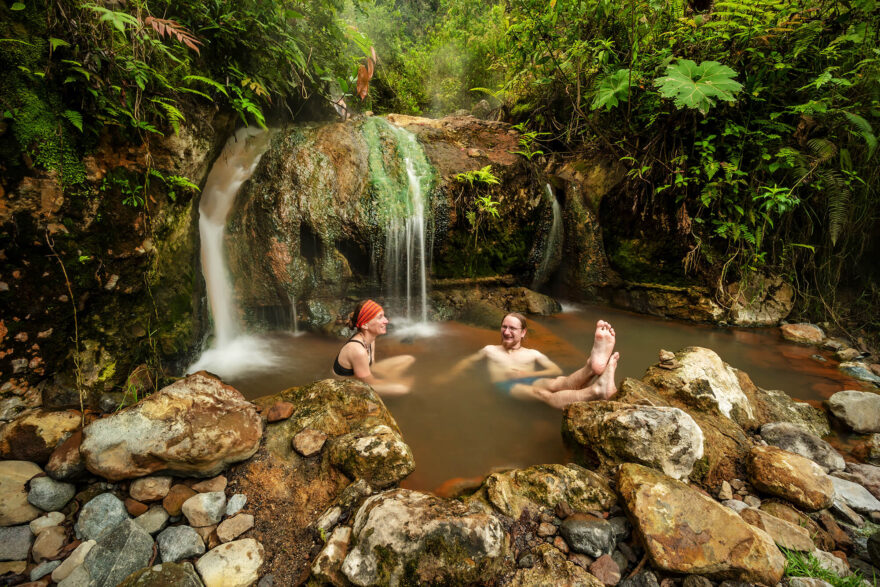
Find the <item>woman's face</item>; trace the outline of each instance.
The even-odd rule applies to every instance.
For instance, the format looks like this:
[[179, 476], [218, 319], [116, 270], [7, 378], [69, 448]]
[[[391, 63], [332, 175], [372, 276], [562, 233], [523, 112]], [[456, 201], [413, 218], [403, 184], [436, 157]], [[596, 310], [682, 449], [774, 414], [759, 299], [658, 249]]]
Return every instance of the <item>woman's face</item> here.
[[363, 329], [377, 336], [379, 335], [386, 334], [389, 321], [386, 317], [383, 310], [376, 316], [364, 325]]

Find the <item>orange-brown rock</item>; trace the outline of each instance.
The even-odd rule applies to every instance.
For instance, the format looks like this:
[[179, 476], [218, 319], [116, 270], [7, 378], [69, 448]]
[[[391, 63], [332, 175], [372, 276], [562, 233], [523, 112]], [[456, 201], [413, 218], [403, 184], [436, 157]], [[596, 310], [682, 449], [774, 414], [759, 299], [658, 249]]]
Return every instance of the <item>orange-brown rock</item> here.
[[181, 514], [181, 510], [183, 503], [191, 497], [198, 493], [186, 485], [178, 484], [171, 487], [168, 493], [163, 500], [162, 504], [165, 510], [172, 516], [176, 516]]
[[785, 558], [767, 533], [748, 524], [733, 511], [719, 504], [709, 497], [685, 484], [674, 480], [644, 466], [629, 463], [622, 465], [618, 475], [618, 489], [631, 519], [643, 538], [646, 549], [655, 566], [670, 572], [704, 575], [716, 579], [729, 579], [774, 585], [781, 580], [785, 567]]
[[760, 509], [776, 517], [807, 530], [811, 539], [819, 550], [830, 551], [835, 548], [835, 543], [828, 533], [809, 517], [796, 509], [791, 505], [780, 501], [768, 500], [764, 500], [761, 504]]
[[70, 481], [75, 479], [86, 472], [85, 464], [79, 449], [82, 441], [82, 430], [77, 430], [68, 438], [58, 445], [52, 453], [45, 467], [46, 472], [52, 477], [58, 480], [66, 481]]
[[76, 431], [81, 426], [81, 414], [75, 410], [52, 411], [40, 409], [22, 416], [13, 421], [0, 430], [0, 458], [6, 459], [31, 461], [40, 464], [46, 464], [56, 447]]
[[217, 492], [225, 491], [228, 482], [226, 477], [222, 475], [217, 475], [219, 476], [192, 484], [191, 488], [195, 491], [200, 493]]
[[289, 402], [277, 402], [271, 406], [267, 413], [267, 422], [272, 423], [290, 418], [294, 411], [294, 406]]
[[792, 324], [781, 325], [780, 330], [783, 337], [787, 340], [803, 344], [809, 344], [814, 345], [821, 344], [825, 337], [825, 335], [821, 328], [815, 325], [807, 323], [798, 323]]
[[791, 550], [810, 552], [815, 549], [815, 545], [811, 539], [808, 531], [804, 528], [776, 517], [759, 509], [747, 508], [740, 512], [741, 517], [750, 524], [767, 532], [778, 546]]
[[88, 470], [113, 481], [143, 476], [160, 470], [203, 477], [214, 476], [230, 464], [249, 458], [258, 450], [263, 428], [262, 421], [254, 406], [237, 391], [210, 374], [199, 372], [174, 383], [134, 405], [89, 425], [84, 429], [81, 450]]
[[820, 466], [807, 458], [770, 446], [755, 446], [749, 454], [748, 465], [750, 481], [755, 488], [762, 492], [782, 498], [808, 511], [814, 511], [827, 508], [831, 505], [834, 493], [832, 481]]
[[147, 505], [131, 498], [127, 498], [124, 500], [124, 504], [129, 514], [133, 517], [137, 517], [146, 512], [149, 508]]

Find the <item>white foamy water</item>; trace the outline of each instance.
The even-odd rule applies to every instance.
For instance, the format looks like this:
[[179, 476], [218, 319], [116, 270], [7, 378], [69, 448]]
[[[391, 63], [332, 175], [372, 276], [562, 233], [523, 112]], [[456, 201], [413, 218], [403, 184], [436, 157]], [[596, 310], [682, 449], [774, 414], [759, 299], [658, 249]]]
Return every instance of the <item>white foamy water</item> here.
[[224, 242], [227, 215], [241, 186], [250, 178], [269, 143], [269, 133], [260, 129], [247, 127], [239, 130], [227, 141], [223, 151], [209, 173], [199, 206], [199, 225], [201, 245], [201, 260], [214, 328], [214, 337], [211, 347], [203, 352], [197, 361], [187, 369], [187, 373], [206, 370], [226, 378], [276, 365], [279, 359], [271, 350], [271, 346], [255, 337], [241, 334], [226, 258]]

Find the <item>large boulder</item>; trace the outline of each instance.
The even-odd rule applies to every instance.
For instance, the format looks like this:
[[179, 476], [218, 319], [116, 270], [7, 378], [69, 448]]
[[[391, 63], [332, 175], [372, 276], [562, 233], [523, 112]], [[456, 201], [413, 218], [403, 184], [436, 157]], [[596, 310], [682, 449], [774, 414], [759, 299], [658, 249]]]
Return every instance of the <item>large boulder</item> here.
[[558, 503], [565, 502], [575, 511], [609, 511], [616, 503], [616, 497], [603, 477], [576, 464], [563, 465], [559, 464], [549, 464], [492, 474], [486, 480], [482, 489], [474, 495], [471, 502], [484, 501], [489, 503], [504, 515], [517, 519], [528, 509], [535, 513], [544, 510], [552, 510]]
[[0, 429], [0, 457], [7, 459], [32, 461], [42, 465], [48, 461], [56, 446], [73, 434], [82, 425], [82, 417], [80, 413], [72, 410], [55, 411], [43, 410], [36, 410], [18, 418]]
[[833, 394], [827, 401], [827, 406], [834, 415], [854, 431], [862, 433], [871, 433], [880, 432], [880, 394], [853, 390], [845, 390]]
[[688, 347], [675, 354], [676, 367], [672, 369], [653, 367], [648, 370], [643, 380], [659, 389], [678, 396], [685, 402], [697, 409], [704, 410], [714, 410], [733, 420], [743, 428], [750, 428], [754, 425], [755, 412], [739, 381], [737, 371], [722, 361], [720, 357], [712, 350], [700, 347]]
[[[382, 401], [368, 385], [354, 380], [322, 380], [307, 386], [289, 389], [279, 394], [255, 400], [265, 411], [280, 400], [294, 405], [294, 412], [288, 419], [267, 425], [263, 442], [258, 452], [249, 460], [232, 468], [226, 475], [236, 492], [247, 495], [249, 503], [260, 504], [261, 510], [272, 511], [272, 516], [257, 515], [249, 535], [260, 541], [265, 549], [265, 573], [274, 575], [276, 584], [299, 584], [309, 576], [311, 562], [320, 547], [320, 533], [314, 530], [319, 519], [350, 487], [353, 501], [336, 510], [348, 514], [358, 501], [371, 493], [372, 489], [365, 479], [381, 480], [385, 483], [399, 481], [411, 470], [412, 461], [401, 467], [402, 460], [390, 460], [380, 453], [374, 459], [368, 458], [375, 436], [367, 431], [381, 429], [384, 440], [395, 446], [402, 442], [398, 426]], [[332, 462], [330, 447], [344, 437], [369, 439], [361, 449], [357, 467], [343, 469]], [[308, 430], [326, 436], [326, 446], [316, 454], [305, 458], [292, 447], [292, 440], [300, 433]], [[353, 483], [350, 475], [361, 475], [361, 479]], [[335, 522], [323, 529], [330, 533]], [[408, 452], [402, 449], [397, 456]]]
[[703, 432], [692, 417], [681, 409], [672, 407], [628, 405], [615, 402], [579, 402], [566, 407], [563, 420], [563, 437], [572, 440], [584, 450], [592, 449], [605, 467], [609, 468], [624, 462], [640, 463], [660, 470], [669, 476], [678, 479], [686, 478], [691, 472], [696, 461], [703, 457]]
[[635, 464], [623, 464], [618, 475], [618, 490], [633, 522], [642, 536], [645, 547], [654, 565], [669, 572], [703, 575], [719, 580], [726, 579], [774, 585], [781, 580], [785, 567], [785, 558], [767, 533], [748, 524], [733, 511], [719, 504], [699, 491], [644, 466]]
[[827, 508], [831, 505], [834, 494], [834, 489], [831, 478], [825, 473], [821, 467], [811, 460], [796, 454], [771, 446], [755, 446], [749, 454], [748, 466], [750, 482], [758, 490], [784, 499], [806, 510], [813, 511]]
[[411, 450], [398, 433], [391, 429], [388, 425], [383, 424], [368, 429], [360, 430], [335, 438], [330, 444], [330, 462], [351, 478], [367, 480], [375, 488], [385, 488], [408, 476], [416, 468]]
[[846, 464], [842, 456], [829, 444], [817, 436], [809, 433], [796, 425], [785, 422], [774, 422], [763, 425], [760, 430], [761, 437], [769, 444], [790, 452], [798, 454], [811, 460], [818, 464], [827, 472], [844, 470]]
[[199, 371], [149, 396], [137, 404], [91, 424], [84, 429], [81, 450], [89, 470], [112, 481], [143, 476], [159, 471], [205, 477], [216, 475], [230, 464], [247, 459], [257, 451], [262, 434], [262, 421], [254, 406], [237, 391], [210, 374]]
[[486, 582], [495, 577], [509, 552], [509, 540], [500, 521], [489, 513], [470, 510], [460, 502], [443, 500], [428, 494], [402, 489], [388, 491], [369, 498], [358, 511], [353, 524], [351, 548], [342, 565], [342, 571], [351, 582], [361, 586], [383, 584], [464, 584]]
[[0, 461], [0, 527], [13, 526], [29, 522], [44, 514], [41, 510], [28, 503], [28, 492], [26, 486], [31, 479], [43, 473], [39, 466], [29, 461]]

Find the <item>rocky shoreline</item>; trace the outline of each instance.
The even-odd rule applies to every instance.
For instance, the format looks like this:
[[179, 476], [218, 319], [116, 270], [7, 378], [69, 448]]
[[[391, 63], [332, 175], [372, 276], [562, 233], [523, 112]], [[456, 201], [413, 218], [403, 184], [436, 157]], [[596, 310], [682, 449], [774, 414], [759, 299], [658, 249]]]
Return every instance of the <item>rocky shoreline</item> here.
[[[416, 468], [412, 453], [381, 399], [364, 383], [325, 380], [248, 403], [239, 392], [205, 372], [188, 376], [131, 406], [108, 415], [39, 409], [20, 414], [0, 428], [0, 491], [0, 581], [7, 585], [281, 585], [544, 584], [649, 586], [762, 584], [821, 585], [820, 579], [785, 577], [787, 557], [810, 554], [818, 565], [843, 578], [856, 571], [870, 583], [880, 564], [880, 394], [855, 390], [843, 390], [827, 400], [827, 413], [773, 390], [763, 390], [708, 348], [690, 347], [662, 357], [640, 380], [626, 378], [612, 401], [573, 404], [563, 411], [562, 435], [573, 451], [574, 462], [492, 472], [479, 486], [461, 485], [450, 498], [397, 487]], [[820, 437], [829, 435], [832, 425], [865, 436], [856, 453], [864, 462], [848, 461]], [[787, 339], [814, 331], [801, 324], [782, 328]], [[800, 342], [830, 345], [824, 334]], [[842, 352], [869, 374], [872, 366]]]

